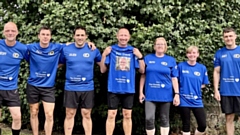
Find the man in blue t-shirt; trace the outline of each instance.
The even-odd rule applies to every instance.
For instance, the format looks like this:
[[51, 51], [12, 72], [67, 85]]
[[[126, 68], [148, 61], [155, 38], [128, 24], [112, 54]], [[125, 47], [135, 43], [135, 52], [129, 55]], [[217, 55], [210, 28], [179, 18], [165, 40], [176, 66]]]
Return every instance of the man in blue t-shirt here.
[[[3, 34], [5, 38], [6, 39], [0, 40], [0, 64], [1, 62], [0, 71], [0, 106], [5, 105], [7, 106], [11, 114], [12, 118], [12, 135], [18, 135], [20, 134], [21, 126], [21, 113], [20, 108], [21, 104], [18, 91], [17, 89], [19, 69], [20, 69], [20, 64], [22, 59], [26, 59], [28, 58], [28, 54], [27, 47], [21, 43], [15, 40], [18, 34], [18, 29], [15, 23], [11, 22], [7, 22], [4, 26]], [[0, 111], [0, 118], [1, 116], [1, 109]], [[0, 129], [0, 133], [1, 135], [1, 131]]]
[[72, 135], [72, 131], [74, 126], [74, 118], [76, 114], [78, 106], [82, 107], [81, 108], [82, 120], [83, 127], [86, 135], [92, 135], [92, 128], [91, 111], [94, 105], [94, 67], [95, 61], [100, 67], [101, 61], [101, 55], [99, 49], [91, 50], [86, 42], [87, 37], [86, 29], [80, 26], [75, 28], [73, 35], [75, 42], [63, 48], [60, 59], [60, 63], [66, 64], [66, 76], [64, 96], [64, 103], [63, 103], [66, 108], [66, 115], [64, 123], [64, 129], [65, 135]]
[[104, 51], [102, 55], [102, 59], [101, 61], [102, 65], [101, 72], [103, 73], [107, 71], [107, 66], [109, 66], [108, 87], [108, 115], [106, 123], [106, 135], [112, 135], [114, 130], [115, 124], [115, 120], [117, 112], [119, 101], [122, 105], [123, 121], [123, 127], [125, 135], [130, 135], [132, 131], [132, 121], [131, 117], [132, 113], [133, 101], [135, 90], [135, 69], [138, 68], [140, 73], [144, 73], [144, 64], [143, 57], [139, 50], [135, 48], [128, 44], [128, 42], [130, 39], [130, 35], [129, 31], [125, 28], [120, 28], [117, 33], [118, 43], [114, 45], [107, 47]]
[[[220, 101], [221, 105], [222, 112], [225, 113], [226, 119], [226, 130], [228, 135], [233, 135], [234, 133], [234, 121], [235, 113], [240, 113], [240, 80], [239, 82], [240, 76], [240, 71], [239, 73], [240, 65], [240, 47], [236, 45], [236, 40], [237, 36], [234, 29], [232, 28], [225, 28], [223, 31], [223, 38], [225, 45], [226, 46], [222, 48], [217, 51], [214, 57], [214, 70], [213, 74], [214, 84], [214, 95], [217, 101]], [[220, 83], [220, 91], [219, 88], [219, 81]]]

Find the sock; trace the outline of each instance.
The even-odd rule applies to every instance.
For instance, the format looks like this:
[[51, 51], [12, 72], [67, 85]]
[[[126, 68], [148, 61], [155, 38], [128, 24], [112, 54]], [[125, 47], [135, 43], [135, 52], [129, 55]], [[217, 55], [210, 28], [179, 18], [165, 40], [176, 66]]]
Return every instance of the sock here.
[[151, 130], [146, 130], [147, 135], [155, 135], [155, 128]]
[[169, 127], [160, 127], [160, 129], [161, 135], [169, 135]]
[[196, 128], [194, 135], [203, 135], [205, 133], [203, 132], [199, 132]]
[[183, 134], [181, 135], [191, 135], [190, 132], [182, 132]]
[[20, 129], [18, 130], [12, 129], [12, 135], [20, 135]]

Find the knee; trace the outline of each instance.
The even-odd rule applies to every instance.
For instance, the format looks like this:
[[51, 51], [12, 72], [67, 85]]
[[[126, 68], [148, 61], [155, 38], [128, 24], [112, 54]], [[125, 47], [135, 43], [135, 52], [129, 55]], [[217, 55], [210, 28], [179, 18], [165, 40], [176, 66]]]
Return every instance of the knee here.
[[169, 127], [169, 117], [166, 115], [162, 114], [161, 116], [160, 114], [160, 126], [163, 127]]
[[82, 117], [86, 119], [91, 119], [91, 111], [83, 111], [82, 113]]
[[20, 123], [21, 121], [21, 113], [17, 113], [19, 114], [14, 114], [12, 117], [13, 121], [16, 123]]
[[31, 109], [30, 112], [31, 118], [35, 118], [39, 116], [38, 115], [39, 109]]
[[113, 111], [108, 111], [108, 117], [106, 118], [111, 119], [115, 119], [117, 112]]
[[53, 113], [49, 112], [46, 112], [45, 115], [47, 121], [53, 121]]
[[75, 115], [75, 113], [70, 111], [67, 111], [66, 114], [66, 119], [73, 119]]
[[132, 117], [131, 116], [131, 112], [124, 112], [123, 114], [123, 118], [126, 119], [131, 119]]
[[151, 130], [155, 128], [155, 119], [153, 118], [146, 118], [145, 121], [145, 126], [147, 130]]
[[201, 124], [203, 125], [198, 125], [197, 131], [198, 130], [200, 132], [205, 132], [206, 126], [206, 124]]

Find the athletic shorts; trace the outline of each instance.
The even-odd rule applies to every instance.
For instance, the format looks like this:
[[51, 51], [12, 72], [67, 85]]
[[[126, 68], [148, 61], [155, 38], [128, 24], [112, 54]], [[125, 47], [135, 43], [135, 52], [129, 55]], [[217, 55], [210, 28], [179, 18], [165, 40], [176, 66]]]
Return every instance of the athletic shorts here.
[[133, 105], [134, 98], [134, 94], [119, 94], [108, 92], [108, 109], [113, 110], [117, 109], [120, 102], [122, 104], [122, 108], [127, 109], [132, 109]]
[[0, 90], [0, 106], [4, 105], [2, 106], [15, 107], [19, 107], [21, 106], [21, 102], [19, 96], [18, 90], [17, 89], [15, 90]]
[[240, 113], [240, 96], [221, 96], [221, 102], [220, 100], [222, 112], [226, 114], [239, 113]]
[[55, 103], [55, 89], [56, 91], [55, 87], [38, 87], [28, 84], [27, 85], [27, 91], [26, 89], [27, 95], [27, 99], [28, 103], [32, 104], [37, 103], [41, 100], [49, 103]]
[[81, 108], [92, 109], [94, 105], [94, 94], [95, 96], [94, 90], [88, 91], [69, 91], [65, 90], [64, 93], [64, 99], [63, 103], [64, 107], [69, 108], [75, 108], [77, 109], [79, 105]]

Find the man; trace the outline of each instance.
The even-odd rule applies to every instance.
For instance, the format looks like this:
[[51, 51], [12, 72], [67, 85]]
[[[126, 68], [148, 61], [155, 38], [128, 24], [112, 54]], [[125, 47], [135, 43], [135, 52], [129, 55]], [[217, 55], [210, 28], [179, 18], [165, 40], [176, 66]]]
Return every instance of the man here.
[[[4, 26], [3, 34], [5, 38], [5, 40], [0, 40], [0, 64], [1, 62], [0, 71], [0, 106], [4, 105], [8, 106], [8, 108], [11, 114], [12, 118], [13, 119], [11, 129], [12, 127], [12, 134], [14, 135], [18, 135], [20, 134], [21, 126], [21, 113], [20, 108], [21, 104], [18, 91], [17, 88], [18, 88], [17, 83], [18, 85], [18, 76], [20, 65], [22, 59], [27, 59], [28, 52], [26, 46], [15, 40], [18, 34], [18, 29], [15, 23], [11, 22], [7, 22]], [[1, 110], [0, 112], [0, 118], [1, 116]], [[1, 135], [1, 131], [0, 129], [0, 133]]]
[[[120, 28], [117, 33], [117, 37], [118, 43], [114, 45], [107, 47], [104, 51], [102, 55], [102, 59], [101, 61], [102, 65], [104, 65], [101, 70], [102, 73], [106, 72], [107, 68], [106, 64], [107, 65], [109, 65], [108, 88], [108, 115], [106, 123], [106, 135], [112, 135], [114, 130], [115, 124], [115, 120], [117, 112], [119, 102], [121, 101], [122, 106], [123, 122], [123, 127], [125, 135], [131, 135], [132, 129], [132, 121], [131, 117], [132, 113], [133, 101], [135, 90], [135, 68], [139, 68], [139, 73], [144, 73], [144, 66], [143, 57], [139, 50], [136, 48], [131, 47], [133, 46], [128, 45], [128, 41], [130, 40], [130, 35], [129, 31], [125, 28]], [[125, 57], [130, 60], [129, 61], [129, 70], [117, 70], [116, 67], [117, 63], [117, 59], [120, 60], [120, 58], [124, 58], [125, 60], [124, 56]]]
[[[235, 113], [240, 113], [240, 85], [239, 81], [240, 75], [239, 68], [240, 70], [240, 47], [236, 45], [236, 40], [237, 36], [234, 29], [232, 28], [225, 28], [223, 31], [223, 38], [225, 45], [226, 46], [217, 51], [214, 57], [214, 70], [213, 74], [214, 84], [214, 93], [215, 99], [221, 103], [221, 108], [223, 113], [225, 113], [226, 123], [226, 127], [227, 135], [234, 135], [234, 129], [235, 131], [234, 122]], [[218, 89], [219, 83], [220, 81], [220, 92]]]
[[72, 135], [72, 131], [74, 126], [74, 118], [77, 111], [79, 105], [82, 117], [82, 122], [85, 133], [85, 135], [92, 135], [92, 127], [91, 112], [94, 105], [94, 80], [93, 82], [94, 65], [95, 61], [100, 67], [101, 55], [99, 49], [91, 50], [86, 42], [87, 37], [86, 29], [80, 26], [75, 28], [73, 35], [75, 42], [63, 48], [62, 54], [60, 59], [61, 63], [66, 64], [66, 76], [64, 96], [64, 105], [66, 108], [66, 115], [64, 123], [64, 127], [65, 135]]

